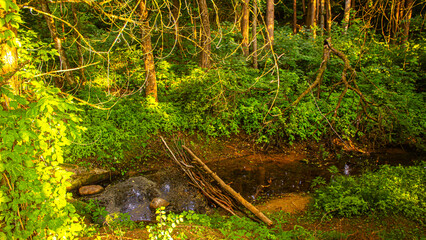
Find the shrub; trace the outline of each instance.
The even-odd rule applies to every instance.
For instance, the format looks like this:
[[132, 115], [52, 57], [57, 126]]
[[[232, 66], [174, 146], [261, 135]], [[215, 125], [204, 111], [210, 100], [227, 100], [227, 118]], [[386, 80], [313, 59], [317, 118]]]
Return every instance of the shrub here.
[[6, 110], [0, 109], [0, 150], [0, 239], [53, 239], [64, 238], [71, 239], [83, 229], [72, 205], [68, 204], [67, 199], [71, 197], [66, 192], [67, 179], [71, 175], [57, 166], [63, 162], [63, 148], [67, 145], [78, 135], [81, 128], [76, 123], [80, 120], [76, 115], [68, 113], [77, 109], [70, 99], [63, 99], [58, 97], [59, 89], [44, 86], [41, 82], [32, 81], [26, 87], [25, 97], [15, 95], [8, 89], [2, 86], [1, 93], [7, 96], [10, 100], [9, 104], [12, 109]]
[[402, 167], [404, 166], [393, 167], [386, 165], [376, 172], [368, 172], [358, 177], [350, 176], [339, 176], [332, 181], [329, 185], [318, 189], [315, 193], [315, 200], [314, 207], [341, 216], [350, 216], [366, 214], [371, 211], [387, 214], [397, 213], [402, 214], [414, 220], [422, 222], [426, 212], [426, 185], [425, 181], [426, 177], [425, 165], [424, 163], [418, 166]]

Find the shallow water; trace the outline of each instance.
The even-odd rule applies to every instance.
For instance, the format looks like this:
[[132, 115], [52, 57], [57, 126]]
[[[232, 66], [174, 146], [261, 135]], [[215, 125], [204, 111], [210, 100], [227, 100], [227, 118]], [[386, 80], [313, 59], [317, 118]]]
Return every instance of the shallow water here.
[[264, 155], [253, 155], [213, 162], [208, 164], [222, 179], [249, 201], [253, 201], [278, 196], [282, 194], [298, 192], [307, 192], [311, 190], [311, 185], [313, 180], [320, 176], [328, 181], [333, 174], [328, 170], [330, 166], [336, 166], [340, 175], [357, 175], [366, 170], [374, 170], [379, 168], [382, 164], [397, 165], [411, 165], [417, 161], [422, 160], [422, 156], [414, 154], [399, 152], [392, 152], [390, 153], [381, 153], [359, 156], [344, 156], [340, 160], [324, 161], [319, 160], [311, 161], [305, 156], [295, 154], [291, 155], [278, 154]]
[[[262, 201], [285, 194], [310, 191], [313, 180], [321, 175], [327, 181], [334, 175], [357, 175], [366, 170], [376, 170], [383, 164], [396, 165], [412, 165], [417, 161], [425, 160], [423, 156], [401, 152], [389, 152], [358, 156], [346, 156], [332, 160], [310, 160], [308, 156], [295, 153], [289, 154], [256, 154], [210, 162], [206, 163], [218, 176], [249, 201], [254, 202]], [[161, 197], [172, 203], [168, 209], [173, 211], [192, 210], [199, 212], [205, 212], [208, 207], [203, 197], [189, 182], [188, 178], [178, 168], [159, 171], [153, 174], [143, 175], [155, 183], [155, 189], [157, 193], [148, 198], [140, 199], [138, 192], [134, 189], [124, 193], [125, 203], [120, 212], [137, 213], [138, 218], [132, 220], [143, 221], [152, 220], [153, 212], [149, 207], [149, 202], [155, 197]], [[332, 166], [337, 166], [338, 172], [332, 172], [328, 169]]]

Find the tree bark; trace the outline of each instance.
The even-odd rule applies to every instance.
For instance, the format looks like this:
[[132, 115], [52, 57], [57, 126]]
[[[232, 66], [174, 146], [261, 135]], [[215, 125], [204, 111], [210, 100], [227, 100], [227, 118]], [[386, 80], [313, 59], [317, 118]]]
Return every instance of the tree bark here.
[[297, 0], [293, 0], [293, 34], [296, 34], [297, 32]]
[[211, 33], [209, 19], [208, 9], [207, 5], [206, 0], [198, 0], [199, 7], [201, 18], [201, 44], [200, 63], [200, 67], [206, 69], [210, 68], [210, 64], [211, 44]]
[[325, 16], [324, 18], [325, 12], [325, 0], [321, 0], [320, 5], [321, 5], [320, 8], [320, 24], [321, 36], [323, 36], [325, 24]]
[[146, 7], [145, 0], [144, 0], [139, 3], [140, 16], [141, 28], [142, 37], [141, 42], [142, 51], [144, 56], [144, 62], [146, 74], [146, 82], [145, 93], [147, 97], [150, 96], [154, 98], [156, 102], [158, 102], [157, 91], [156, 73], [155, 68], [154, 59], [152, 49], [151, 36], [150, 32], [151, 28], [149, 27], [148, 16], [148, 12]]
[[409, 37], [409, 35], [410, 23], [412, 14], [413, 0], [406, 0], [405, 3], [405, 15], [404, 30], [404, 34], [403, 43], [407, 41]]
[[311, 0], [310, 17], [310, 28], [312, 32], [313, 36], [313, 38], [316, 38], [316, 20], [317, 4], [317, 0]]
[[345, 0], [344, 18], [344, 28], [346, 34], [349, 24], [350, 16], [351, 4], [351, 0]]
[[249, 4], [250, 0], [244, 0], [243, 5], [242, 15], [241, 22], [241, 30], [243, 38], [242, 43], [242, 48], [244, 56], [246, 56], [246, 58], [249, 54]]
[[330, 0], [326, 0], [326, 5], [327, 7], [326, 12], [327, 24], [327, 28], [328, 36], [330, 39], [331, 35], [332, 21], [332, 16], [331, 9]]
[[[58, 51], [61, 65], [63, 70], [65, 70], [64, 75], [65, 75], [65, 82], [69, 85], [74, 85], [75, 81], [73, 76], [72, 71], [66, 71], [66, 70], [71, 69], [67, 56], [65, 49], [63, 47], [61, 38], [59, 36], [54, 20], [50, 15], [52, 15], [47, 2], [46, 0], [41, 0], [40, 3], [43, 12], [45, 12], [44, 16], [53, 40], [54, 42], [55, 49]], [[60, 87], [63, 87], [64, 83], [62, 80], [59, 84]]]
[[258, 48], [257, 35], [257, 19], [258, 11], [257, 0], [254, 0], [253, 3], [253, 23], [252, 27], [253, 45], [253, 67], [254, 69], [258, 69], [258, 56], [257, 52]]
[[[16, 47], [13, 44], [17, 35], [17, 28], [12, 27], [10, 23], [6, 23], [0, 27], [0, 33], [5, 33], [6, 31], [10, 31], [14, 33], [16, 37], [11, 37], [7, 39], [2, 39], [0, 42], [0, 74], [2, 82], [0, 82], [0, 86], [8, 84], [12, 89], [13, 93], [17, 95], [20, 93], [20, 80], [15, 74], [18, 70], [18, 56]], [[9, 97], [3, 96], [5, 100], [3, 107], [5, 109], [10, 109], [9, 102]], [[5, 11], [0, 9], [0, 17], [4, 18], [3, 17]], [[17, 1], [12, 1], [15, 3]]]
[[274, 0], [267, 0], [266, 5], [266, 18], [267, 36], [267, 44], [270, 44], [272, 47], [274, 40]]

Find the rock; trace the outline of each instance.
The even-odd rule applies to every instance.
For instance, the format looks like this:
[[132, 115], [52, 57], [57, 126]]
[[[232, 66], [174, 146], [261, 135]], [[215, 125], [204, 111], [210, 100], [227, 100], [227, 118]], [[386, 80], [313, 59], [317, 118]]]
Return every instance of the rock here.
[[110, 185], [100, 194], [93, 196], [86, 196], [85, 200], [93, 199], [110, 214], [119, 213], [126, 213], [130, 215], [130, 219], [134, 221], [150, 221], [155, 219], [155, 208], [163, 206], [168, 206], [168, 211], [181, 212], [187, 210], [192, 210], [199, 213], [204, 213], [208, 210], [208, 205], [206, 200], [195, 187], [191, 185], [185, 175], [180, 172], [176, 171], [163, 171], [143, 177], [142, 176], [132, 177], [122, 182]]
[[171, 203], [168, 209], [175, 212], [179, 212], [192, 210], [198, 213], [205, 213], [208, 208], [207, 202], [204, 196], [200, 194], [199, 190], [191, 184], [187, 177], [181, 173], [179, 169], [169, 169], [171, 170], [160, 171], [156, 173], [145, 176], [151, 180], [157, 183], [159, 187], [161, 193], [160, 197]]
[[87, 195], [92, 195], [100, 193], [100, 192], [104, 191], [104, 188], [102, 186], [98, 185], [87, 185], [89, 186], [84, 186], [79, 188], [79, 191], [80, 195], [84, 196]]
[[97, 168], [89, 169], [70, 164], [62, 164], [61, 167], [62, 168], [67, 171], [72, 173], [72, 174], [69, 180], [70, 184], [71, 185], [67, 187], [67, 191], [69, 191], [80, 188], [81, 186], [94, 184], [95, 183], [109, 179], [111, 176], [111, 172], [109, 171]]
[[171, 204], [166, 200], [162, 198], [157, 198], [159, 197], [152, 199], [152, 201], [151, 201], [149, 206], [151, 207], [149, 208], [156, 209], [162, 207], [166, 207]]
[[152, 219], [154, 215], [149, 207], [150, 199], [159, 197], [161, 193], [158, 189], [157, 184], [141, 176], [137, 177], [133, 177], [119, 183], [107, 186], [104, 192], [92, 198], [87, 198], [96, 200], [100, 206], [105, 207], [105, 210], [110, 213], [127, 213], [130, 215], [130, 219], [134, 221], [148, 221]]

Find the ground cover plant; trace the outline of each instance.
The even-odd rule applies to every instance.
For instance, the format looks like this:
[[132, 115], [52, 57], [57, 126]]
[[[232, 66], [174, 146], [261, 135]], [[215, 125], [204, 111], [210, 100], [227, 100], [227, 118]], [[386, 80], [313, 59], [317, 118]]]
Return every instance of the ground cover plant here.
[[377, 171], [365, 173], [358, 177], [348, 176], [339, 176], [333, 179], [328, 185], [316, 190], [314, 207], [322, 210], [331, 214], [348, 217], [367, 214], [374, 212], [387, 215], [398, 214], [404, 215], [408, 218], [424, 224], [425, 206], [425, 175], [426, 173], [424, 163], [418, 166], [402, 167], [403, 166], [391, 167], [386, 165]]

